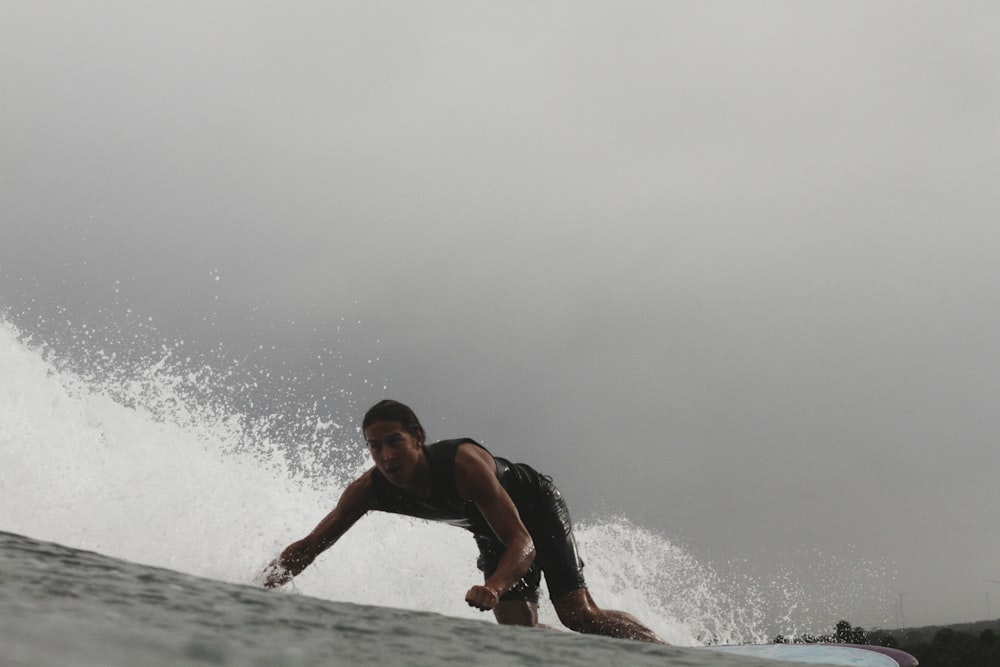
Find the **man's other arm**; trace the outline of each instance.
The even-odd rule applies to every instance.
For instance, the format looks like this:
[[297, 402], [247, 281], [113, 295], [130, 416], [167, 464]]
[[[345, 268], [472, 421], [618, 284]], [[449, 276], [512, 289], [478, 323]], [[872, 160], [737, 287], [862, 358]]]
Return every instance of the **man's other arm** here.
[[459, 445], [455, 462], [455, 483], [459, 495], [472, 500], [506, 548], [496, 571], [483, 585], [473, 586], [467, 593], [466, 600], [469, 605], [484, 611], [492, 609], [499, 602], [499, 598], [521, 579], [534, 562], [535, 547], [514, 503], [496, 478], [496, 462], [486, 450], [471, 444]]
[[265, 571], [266, 577], [264, 584], [265, 588], [276, 588], [286, 583], [300, 573], [314, 561], [316, 557], [331, 546], [344, 534], [368, 511], [376, 508], [375, 493], [369, 470], [346, 488], [334, 509], [303, 539], [293, 543], [284, 549], [280, 556], [271, 563]]

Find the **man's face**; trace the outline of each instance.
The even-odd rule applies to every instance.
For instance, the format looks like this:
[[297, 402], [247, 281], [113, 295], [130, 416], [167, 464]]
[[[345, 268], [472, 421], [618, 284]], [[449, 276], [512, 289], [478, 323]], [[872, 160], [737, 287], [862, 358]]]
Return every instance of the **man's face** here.
[[398, 421], [372, 423], [365, 431], [366, 441], [375, 466], [392, 484], [405, 485], [411, 478], [420, 458], [423, 439], [413, 436], [405, 430], [402, 423]]

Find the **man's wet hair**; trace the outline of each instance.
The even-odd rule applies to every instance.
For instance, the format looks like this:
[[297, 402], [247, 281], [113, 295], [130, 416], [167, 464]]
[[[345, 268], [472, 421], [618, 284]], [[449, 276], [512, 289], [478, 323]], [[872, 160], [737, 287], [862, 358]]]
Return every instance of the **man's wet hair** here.
[[406, 432], [415, 437], [425, 437], [425, 433], [416, 415], [410, 407], [395, 400], [385, 399], [371, 407], [366, 413], [363, 419], [362, 426], [363, 433], [372, 424], [378, 422], [400, 422]]

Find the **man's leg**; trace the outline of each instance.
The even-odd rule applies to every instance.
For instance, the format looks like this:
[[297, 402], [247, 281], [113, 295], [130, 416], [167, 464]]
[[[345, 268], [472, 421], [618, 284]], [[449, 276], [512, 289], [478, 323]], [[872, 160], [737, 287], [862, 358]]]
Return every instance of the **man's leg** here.
[[594, 602], [587, 588], [578, 588], [568, 592], [553, 600], [553, 604], [560, 620], [567, 628], [577, 632], [662, 644], [666, 643], [634, 617], [624, 612], [600, 609]]
[[533, 626], [538, 626], [537, 603], [523, 600], [501, 600], [493, 610], [495, 618], [499, 624], [506, 625]]
[[[540, 570], [533, 565], [520, 580], [502, 596], [493, 610], [497, 622], [503, 625], [538, 626], [537, 604], [541, 575]], [[488, 580], [496, 569], [506, 547], [499, 541], [489, 536], [477, 536], [476, 540], [480, 550], [480, 555], [477, 565], [484, 575], [484, 580]]]

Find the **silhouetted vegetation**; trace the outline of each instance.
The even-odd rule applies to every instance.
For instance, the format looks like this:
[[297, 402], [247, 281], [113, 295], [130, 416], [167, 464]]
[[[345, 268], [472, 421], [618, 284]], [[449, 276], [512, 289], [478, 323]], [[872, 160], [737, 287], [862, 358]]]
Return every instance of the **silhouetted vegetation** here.
[[865, 644], [895, 648], [906, 652], [916, 657], [922, 667], [1000, 667], [1000, 620], [944, 627], [932, 627], [891, 631], [879, 630], [869, 632], [846, 621], [838, 621], [832, 634], [815, 636], [806, 634], [791, 638], [780, 635], [774, 639], [774, 643], [838, 643]]

